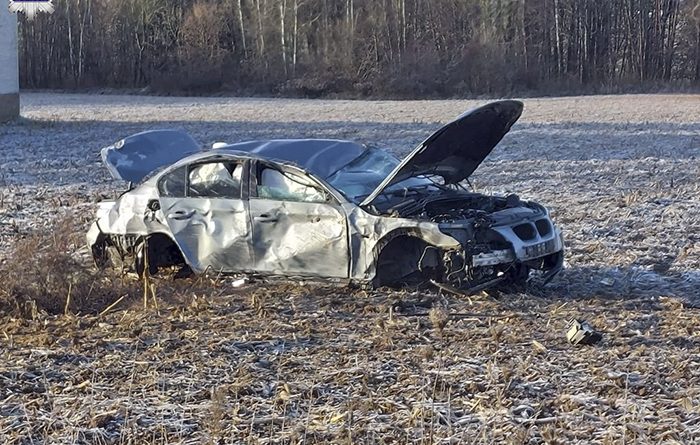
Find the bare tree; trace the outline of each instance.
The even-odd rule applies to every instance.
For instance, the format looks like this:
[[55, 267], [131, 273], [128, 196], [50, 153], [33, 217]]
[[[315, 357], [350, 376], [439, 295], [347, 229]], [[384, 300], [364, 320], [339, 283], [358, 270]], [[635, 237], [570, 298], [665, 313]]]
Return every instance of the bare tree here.
[[192, 0], [56, 0], [56, 13], [37, 17], [34, 21], [20, 20], [21, 82], [26, 87], [68, 87], [94, 85], [208, 91], [225, 87], [261, 91], [309, 92], [311, 83], [316, 94], [339, 92], [384, 95], [452, 95], [481, 93], [502, 94], [516, 90], [573, 91], [665, 84], [686, 85], [692, 81], [700, 84], [700, 1], [694, 0]]

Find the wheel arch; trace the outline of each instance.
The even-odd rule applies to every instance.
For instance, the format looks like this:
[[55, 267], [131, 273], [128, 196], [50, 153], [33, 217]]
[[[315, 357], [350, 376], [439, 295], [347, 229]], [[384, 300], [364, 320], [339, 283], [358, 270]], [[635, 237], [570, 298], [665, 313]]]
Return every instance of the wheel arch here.
[[[100, 230], [99, 233], [94, 233], [89, 243], [95, 263], [98, 267], [104, 267], [107, 263], [107, 249], [111, 247], [116, 248], [122, 260], [128, 256], [133, 256], [133, 265], [140, 276], [144, 269], [144, 261], [149, 262], [149, 271], [154, 274], [158, 267], [164, 267], [174, 265], [183, 265], [190, 266], [178, 243], [171, 234], [163, 231], [155, 231], [144, 234], [127, 234], [107, 233]], [[144, 258], [144, 246], [147, 246], [148, 252]]]
[[393, 230], [380, 239], [373, 248], [371, 270], [371, 280], [374, 287], [398, 285], [406, 282], [421, 281], [432, 278], [441, 273], [442, 259], [442, 249], [434, 244], [421, 230], [414, 228], [404, 228]]
[[[146, 260], [147, 260], [150, 273], [155, 273], [159, 267], [175, 266], [182, 265], [190, 266], [186, 256], [183, 252], [176, 240], [171, 234], [163, 231], [154, 231], [140, 237], [140, 243], [148, 248]], [[137, 255], [136, 265], [139, 269], [138, 263], [139, 259]], [[140, 255], [142, 255], [143, 250], [140, 250]]]

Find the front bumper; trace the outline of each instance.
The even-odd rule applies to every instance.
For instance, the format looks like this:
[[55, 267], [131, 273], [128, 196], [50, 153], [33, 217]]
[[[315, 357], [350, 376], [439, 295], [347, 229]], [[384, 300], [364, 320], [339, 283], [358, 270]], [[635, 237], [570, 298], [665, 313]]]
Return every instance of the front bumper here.
[[539, 281], [549, 282], [563, 269], [564, 259], [564, 243], [561, 230], [555, 227], [548, 216], [541, 215], [530, 220], [521, 220], [506, 224], [494, 225], [489, 228], [491, 241], [496, 248], [490, 250], [483, 243], [477, 250], [469, 248], [469, 244], [464, 244], [463, 250], [447, 252], [443, 261], [446, 267], [441, 284], [433, 282], [440, 287], [447, 286], [451, 290], [467, 293], [494, 286], [502, 282], [523, 283], [528, 279], [530, 270], [541, 270]]
[[[564, 247], [563, 235], [560, 229], [556, 228], [549, 217], [545, 216], [534, 221], [529, 221], [511, 225], [497, 226], [493, 226], [491, 229], [498, 233], [505, 241], [511, 245], [511, 249], [507, 250], [511, 252], [511, 257], [501, 262], [518, 261], [523, 263], [535, 260], [563, 251]], [[478, 266], [475, 262], [473, 265]], [[497, 251], [489, 253], [496, 253]]]
[[551, 235], [546, 237], [538, 236], [528, 240], [523, 240], [514, 233], [511, 227], [496, 227], [492, 229], [497, 231], [504, 239], [512, 245], [512, 248], [496, 250], [481, 253], [473, 255], [471, 263], [472, 267], [486, 267], [517, 262], [525, 263], [532, 262], [559, 252], [563, 252], [564, 248], [563, 236], [559, 229], [555, 229]]

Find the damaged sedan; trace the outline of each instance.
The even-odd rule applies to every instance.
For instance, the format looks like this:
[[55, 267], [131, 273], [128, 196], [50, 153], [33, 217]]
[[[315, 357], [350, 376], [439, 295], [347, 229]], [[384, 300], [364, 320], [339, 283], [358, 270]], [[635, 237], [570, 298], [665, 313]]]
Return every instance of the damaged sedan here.
[[457, 292], [471, 292], [500, 284], [524, 283], [535, 269], [547, 282], [562, 269], [564, 245], [560, 229], [555, 227], [546, 209], [538, 203], [521, 200], [517, 195], [491, 196], [470, 191], [467, 180], [521, 116], [523, 103], [506, 99], [471, 110], [440, 129], [402, 160], [383, 150], [348, 141], [319, 139], [255, 141], [217, 145], [206, 151], [186, 133], [172, 130], [149, 131], [132, 136], [102, 150], [102, 158], [114, 177], [130, 182], [130, 188], [115, 201], [103, 202], [86, 238], [97, 265], [120, 265], [151, 274], [164, 267], [179, 266], [183, 271], [332, 279], [358, 285], [400, 286], [431, 282], [444, 289]]

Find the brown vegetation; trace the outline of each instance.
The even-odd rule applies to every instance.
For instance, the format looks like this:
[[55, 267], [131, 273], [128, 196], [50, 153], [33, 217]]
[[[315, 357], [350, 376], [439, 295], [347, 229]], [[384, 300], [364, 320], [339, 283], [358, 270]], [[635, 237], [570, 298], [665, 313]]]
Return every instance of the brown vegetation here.
[[41, 313], [54, 315], [72, 312], [98, 312], [122, 295], [128, 295], [129, 287], [124, 280], [110, 280], [91, 271], [81, 259], [77, 248], [84, 243], [82, 233], [76, 229], [76, 222], [66, 218], [47, 231], [35, 232], [17, 241], [13, 250], [0, 266], [0, 311], [12, 315], [23, 317], [35, 318]]
[[[136, 287], [119, 285], [118, 275], [98, 282], [89, 268], [72, 270], [71, 251], [63, 251], [64, 241], [44, 238], [29, 251], [10, 257], [16, 273], [32, 276], [42, 287], [34, 289], [26, 277], [6, 281], [14, 300], [36, 298], [33, 312], [2, 314], [0, 381], [0, 441], [7, 444], [38, 443], [453, 443], [626, 443], [688, 442], [700, 435], [698, 409], [697, 340], [692, 336], [700, 315], [673, 298], [567, 300], [564, 304], [554, 295], [516, 294], [462, 298], [430, 292], [372, 292], [294, 284], [283, 284], [233, 289], [221, 281], [158, 281], [160, 306], [143, 309], [136, 297], [102, 314], [89, 296], [136, 294]], [[564, 338], [568, 319], [583, 316], [605, 333], [603, 343], [595, 347], [572, 347]], [[84, 296], [64, 312], [66, 282], [74, 282], [75, 295]], [[86, 293], [86, 282], [93, 282], [96, 288]], [[21, 267], [41, 267], [22, 272]]]
[[688, 0], [623, 0], [607, 1], [577, 0], [462, 0], [130, 0], [124, 1], [58, 0], [56, 13], [21, 22], [21, 67], [24, 88], [116, 87], [148, 87], [161, 92], [209, 92], [218, 91], [315, 96], [338, 94], [411, 97], [498, 94], [531, 91], [540, 93], [651, 88], [666, 86], [687, 87], [700, 81], [700, 31], [696, 4]]
[[102, 315], [114, 309], [158, 306], [159, 296], [162, 303], [180, 303], [186, 294], [204, 289], [211, 291], [219, 284], [205, 277], [189, 280], [173, 280], [174, 271], [164, 271], [160, 280], [149, 277], [147, 283], [138, 280], [136, 274], [127, 270], [96, 270], [87, 251], [84, 234], [86, 229], [78, 219], [67, 217], [40, 231], [35, 231], [17, 240], [9, 253], [0, 264], [0, 315], [30, 319], [36, 319], [57, 315]]
[[[226, 280], [154, 280], [157, 305], [143, 309], [143, 287], [128, 276], [96, 274], [84, 258], [83, 235], [95, 210], [94, 199], [123, 191], [123, 184], [110, 183], [98, 162], [98, 148], [134, 131], [181, 123], [201, 142], [297, 136], [352, 138], [406, 152], [438, 126], [477, 103], [466, 101], [327, 101], [214, 98], [207, 99], [30, 93], [23, 97], [26, 120], [1, 127], [0, 174], [0, 295], [22, 281], [0, 318], [0, 443], [117, 443], [121, 444], [274, 443], [693, 443], [700, 434], [700, 389], [697, 328], [700, 322], [700, 188], [698, 181], [700, 138], [696, 95], [600, 96], [527, 100], [525, 116], [472, 178], [479, 191], [520, 194], [548, 205], [566, 235], [568, 268], [543, 290], [458, 298], [428, 289], [404, 292], [373, 292], [295, 284], [231, 286]], [[79, 272], [86, 283], [95, 280], [109, 298], [92, 307], [78, 299], [64, 312], [69, 276]], [[572, 347], [565, 338], [567, 322], [576, 316], [604, 333], [603, 341], [595, 347]], [[31, 291], [31, 283], [49, 281], [39, 268], [61, 272], [51, 286], [54, 297], [23, 313], [16, 305], [46, 293]], [[76, 215], [66, 230], [53, 230], [49, 223], [62, 214]], [[10, 245], [18, 241], [28, 246], [11, 253]], [[131, 296], [104, 313], [125, 292]]]

